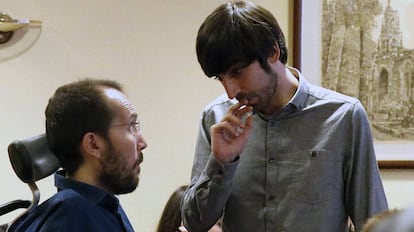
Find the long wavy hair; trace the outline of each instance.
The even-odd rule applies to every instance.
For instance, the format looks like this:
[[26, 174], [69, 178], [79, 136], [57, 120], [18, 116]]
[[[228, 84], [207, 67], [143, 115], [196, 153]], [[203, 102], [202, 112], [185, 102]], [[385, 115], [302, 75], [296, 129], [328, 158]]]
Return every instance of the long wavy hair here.
[[181, 213], [180, 206], [184, 193], [188, 186], [189, 185], [183, 185], [176, 189], [170, 197], [167, 202], [165, 206], [158, 224], [158, 227], [157, 232], [174, 232], [178, 230], [178, 228], [181, 224]]

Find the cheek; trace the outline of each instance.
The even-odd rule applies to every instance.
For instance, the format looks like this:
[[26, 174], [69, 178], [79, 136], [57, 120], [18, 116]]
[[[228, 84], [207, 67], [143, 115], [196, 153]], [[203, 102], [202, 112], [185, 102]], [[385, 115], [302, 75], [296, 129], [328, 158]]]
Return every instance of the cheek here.
[[137, 142], [135, 136], [131, 135], [131, 136], [118, 137], [117, 140], [116, 147], [117, 149], [124, 157], [126, 159], [129, 161], [135, 159], [136, 159], [137, 153]]
[[123, 149], [124, 154], [128, 160], [132, 159], [136, 159], [135, 158], [137, 154], [137, 148], [136, 150], [137, 145], [136, 142], [132, 141], [127, 142], [129, 143], [124, 143], [124, 145], [120, 148]]

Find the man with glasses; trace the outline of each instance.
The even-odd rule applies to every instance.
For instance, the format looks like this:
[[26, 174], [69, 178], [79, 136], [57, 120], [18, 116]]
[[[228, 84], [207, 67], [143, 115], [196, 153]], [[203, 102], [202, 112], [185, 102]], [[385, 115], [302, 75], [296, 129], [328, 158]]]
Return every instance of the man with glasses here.
[[16, 231], [134, 231], [116, 196], [134, 191], [139, 183], [140, 164], [143, 160], [142, 150], [146, 148], [147, 144], [140, 131], [140, 125], [137, 112], [125, 95], [119, 83], [107, 80], [85, 79], [59, 87], [49, 101], [45, 112], [46, 120], [46, 134], [51, 151], [56, 155], [63, 169], [55, 173], [55, 182], [58, 192], [38, 207], [21, 222]]

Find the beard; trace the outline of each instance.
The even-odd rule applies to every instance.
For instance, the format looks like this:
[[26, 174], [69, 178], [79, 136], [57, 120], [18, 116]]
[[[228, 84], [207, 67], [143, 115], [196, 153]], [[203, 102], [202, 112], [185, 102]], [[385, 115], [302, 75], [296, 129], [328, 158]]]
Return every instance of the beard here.
[[116, 151], [114, 147], [110, 141], [108, 141], [108, 147], [107, 151], [103, 154], [103, 158], [101, 160], [102, 171], [99, 177], [99, 182], [115, 195], [129, 193], [133, 191], [137, 188], [139, 180], [138, 175], [135, 170], [135, 165], [139, 165], [138, 161], [131, 169], [126, 162], [127, 161], [122, 160], [123, 155]]
[[254, 112], [265, 113], [265, 111], [270, 105], [272, 98], [277, 94], [278, 82], [278, 75], [275, 71], [271, 71], [268, 73], [269, 80], [267, 84], [264, 88], [259, 89], [258, 91], [247, 93], [239, 93], [236, 97], [236, 99], [240, 102], [247, 100], [249, 102], [248, 105], [250, 105], [250, 100], [256, 100], [256, 102], [252, 104], [253, 110]]

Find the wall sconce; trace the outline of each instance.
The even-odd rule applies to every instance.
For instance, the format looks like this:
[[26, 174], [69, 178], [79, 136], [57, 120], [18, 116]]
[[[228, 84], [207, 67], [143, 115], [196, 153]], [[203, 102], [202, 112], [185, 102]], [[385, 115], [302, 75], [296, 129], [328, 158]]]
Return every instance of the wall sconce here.
[[14, 33], [14, 31], [24, 27], [28, 25], [41, 25], [42, 22], [38, 20], [20, 19], [14, 19], [4, 11], [0, 11], [0, 44], [7, 43], [12, 37]]
[[33, 46], [40, 36], [41, 30], [41, 21], [37, 20], [21, 19], [13, 19], [10, 15], [5, 12], [0, 10], [0, 62], [16, 57], [28, 50]]

